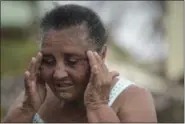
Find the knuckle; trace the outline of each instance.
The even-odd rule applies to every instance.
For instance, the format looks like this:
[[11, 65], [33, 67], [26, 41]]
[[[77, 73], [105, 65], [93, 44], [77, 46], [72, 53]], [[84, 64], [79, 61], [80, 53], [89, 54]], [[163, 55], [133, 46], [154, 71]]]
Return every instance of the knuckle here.
[[30, 80], [28, 81], [27, 82], [28, 86], [31, 87], [32, 83], [32, 81]]
[[98, 66], [96, 65], [94, 65], [92, 69], [92, 72], [96, 74], [99, 72]]
[[93, 68], [96, 69], [99, 67], [97, 65], [93, 65]]
[[28, 91], [30, 89], [31, 85], [31, 81], [26, 81], [25, 83], [26, 83], [25, 87]]

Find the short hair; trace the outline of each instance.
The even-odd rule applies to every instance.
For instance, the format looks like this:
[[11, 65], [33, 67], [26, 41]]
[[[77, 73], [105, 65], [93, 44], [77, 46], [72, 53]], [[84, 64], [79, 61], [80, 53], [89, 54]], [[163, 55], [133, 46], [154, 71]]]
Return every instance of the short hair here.
[[97, 51], [101, 50], [104, 44], [106, 43], [107, 39], [107, 34], [104, 26], [100, 18], [95, 12], [88, 8], [80, 5], [72, 4], [67, 4], [65, 5], [61, 5], [56, 7], [46, 14], [41, 21], [40, 27], [43, 32], [45, 32], [51, 29], [58, 30], [67, 28], [71, 26], [80, 25], [84, 23], [85, 22], [89, 32], [89, 38], [91, 38], [97, 46]]

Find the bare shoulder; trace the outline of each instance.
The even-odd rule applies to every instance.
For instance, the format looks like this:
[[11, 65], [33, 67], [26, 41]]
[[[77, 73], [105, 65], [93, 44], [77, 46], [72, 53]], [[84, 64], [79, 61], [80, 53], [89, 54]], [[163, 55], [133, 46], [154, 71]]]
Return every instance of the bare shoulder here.
[[131, 85], [131, 86], [126, 89], [126, 90], [122, 92], [117, 100], [117, 104], [119, 107], [118, 111], [118, 115], [121, 121], [124, 122], [157, 122], [156, 115], [155, 107], [153, 98], [150, 92], [146, 89], [135, 85]]
[[149, 101], [153, 102], [153, 98], [149, 90], [145, 89], [147, 88], [140, 87], [136, 85], [131, 85], [131, 86], [126, 89], [126, 90], [122, 92], [120, 96], [122, 97], [120, 97], [121, 101], [125, 100], [123, 101], [130, 100], [128, 101], [133, 100], [134, 100], [136, 99], [140, 101], [147, 100], [151, 100]]

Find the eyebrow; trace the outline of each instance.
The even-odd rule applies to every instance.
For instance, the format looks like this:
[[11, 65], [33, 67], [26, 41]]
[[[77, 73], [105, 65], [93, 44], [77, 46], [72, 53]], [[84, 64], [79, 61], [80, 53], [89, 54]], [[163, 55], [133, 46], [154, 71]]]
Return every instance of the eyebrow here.
[[[71, 52], [73, 51], [67, 51], [63, 53], [65, 54], [63, 55], [73, 56], [80, 57], [87, 58], [86, 54], [86, 50], [84, 55], [84, 52], [75, 51]], [[44, 50], [45, 51], [41, 50], [40, 52], [42, 53], [43, 57], [53, 57], [52, 53], [48, 52]]]
[[66, 53], [65, 56], [70, 57], [76, 57], [81, 59], [85, 59], [86, 61], [87, 57], [81, 54], [78, 54], [74, 53], [76, 54], [72, 53]]
[[49, 58], [54, 56], [50, 54], [43, 54], [43, 58]]

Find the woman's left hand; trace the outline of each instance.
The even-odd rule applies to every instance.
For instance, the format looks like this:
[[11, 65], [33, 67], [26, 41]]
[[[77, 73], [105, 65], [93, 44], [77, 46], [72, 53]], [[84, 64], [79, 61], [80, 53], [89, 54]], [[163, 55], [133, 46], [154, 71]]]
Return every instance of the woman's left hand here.
[[84, 101], [86, 108], [91, 109], [96, 109], [103, 105], [108, 105], [109, 97], [113, 80], [118, 76], [119, 76], [119, 73], [117, 72], [109, 72], [108, 68], [106, 66], [97, 52], [88, 51], [87, 54], [89, 61], [89, 62], [91, 69], [91, 75], [86, 89], [84, 95]]

